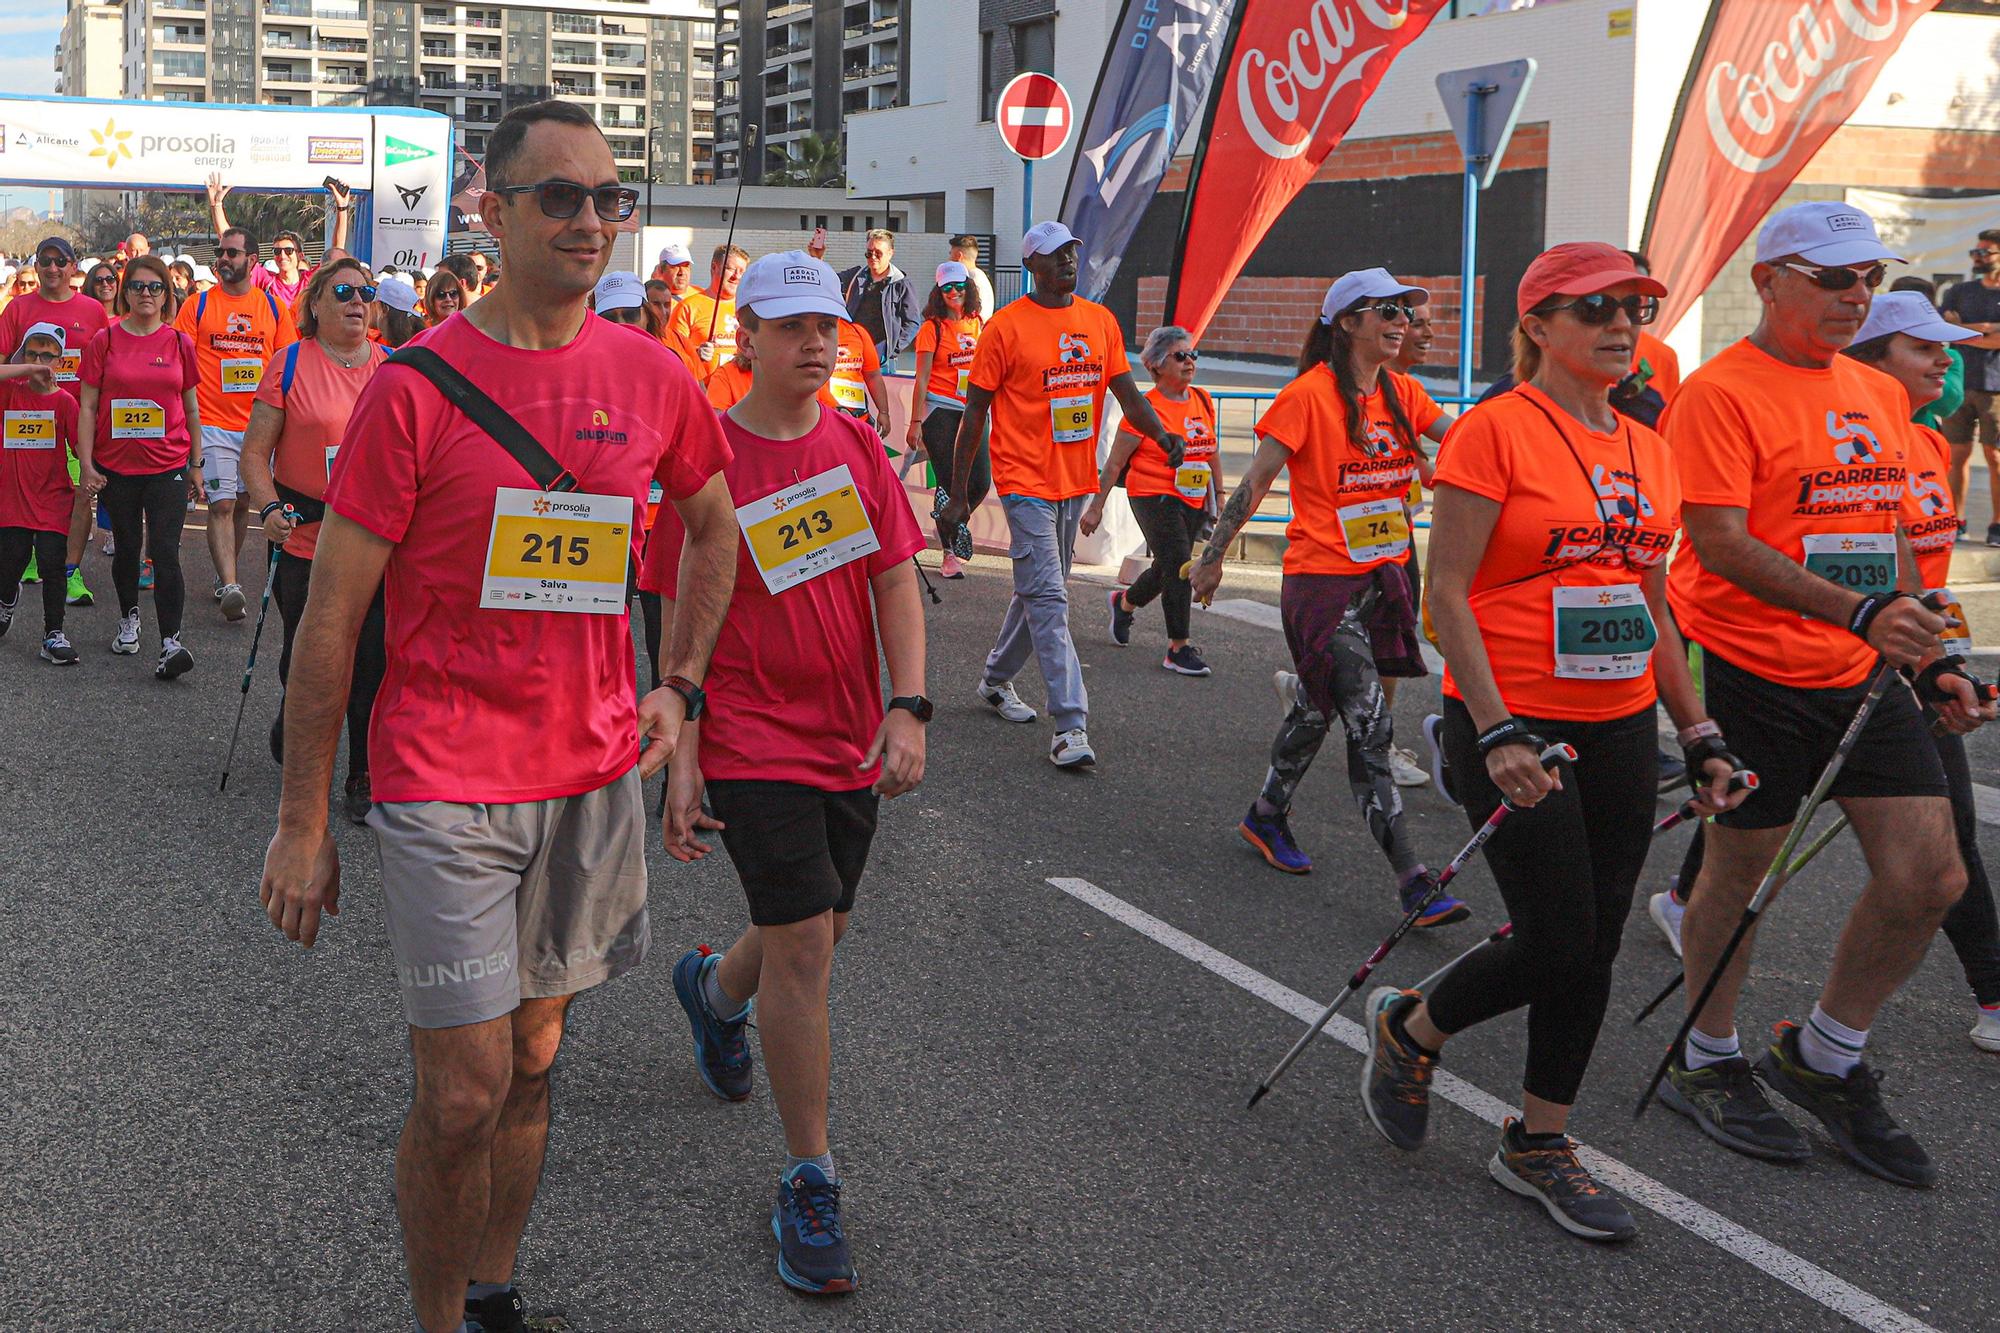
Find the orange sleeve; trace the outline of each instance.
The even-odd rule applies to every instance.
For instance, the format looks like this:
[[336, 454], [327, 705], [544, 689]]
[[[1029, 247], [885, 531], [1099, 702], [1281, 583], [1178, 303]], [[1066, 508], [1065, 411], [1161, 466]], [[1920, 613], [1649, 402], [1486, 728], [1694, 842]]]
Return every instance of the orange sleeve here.
[[914, 346], [914, 351], [920, 355], [927, 352], [935, 352], [938, 343], [937, 320], [924, 320]]
[[1323, 414], [1315, 410], [1305, 377], [1301, 377], [1279, 393], [1272, 404], [1257, 421], [1255, 431], [1258, 436], [1276, 440], [1294, 454], [1306, 446], [1315, 427], [1321, 425]]
[[1749, 509], [1755, 466], [1755, 452], [1750, 426], [1729, 396], [1698, 377], [1677, 395], [1662, 424], [1678, 466], [1683, 503]]
[[1512, 490], [1512, 451], [1507, 444], [1507, 433], [1498, 420], [1503, 413], [1476, 407], [1458, 420], [1438, 453], [1434, 486], [1449, 485], [1503, 504]]
[[1005, 377], [1009, 325], [989, 325], [978, 344], [969, 375], [969, 383], [991, 393], [997, 393]]
[[185, 334], [192, 340], [196, 333], [196, 312], [200, 295], [191, 293], [187, 300], [183, 301], [173, 323], [175, 329]]

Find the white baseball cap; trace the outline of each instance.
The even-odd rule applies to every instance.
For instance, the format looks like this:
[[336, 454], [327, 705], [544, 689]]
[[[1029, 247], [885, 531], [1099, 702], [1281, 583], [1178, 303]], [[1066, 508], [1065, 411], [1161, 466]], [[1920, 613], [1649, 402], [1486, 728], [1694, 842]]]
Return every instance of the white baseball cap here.
[[657, 265], [676, 266], [691, 265], [692, 257], [686, 246], [676, 242], [667, 244], [659, 253]]
[[735, 300], [738, 310], [750, 310], [761, 318], [777, 319], [802, 314], [823, 314], [842, 319], [848, 318], [839, 280], [831, 266], [801, 250], [765, 255], [751, 262], [740, 279]]
[[645, 303], [645, 283], [631, 272], [613, 271], [605, 274], [596, 285], [594, 292], [596, 310], [600, 313], [612, 310], [636, 308]]
[[1346, 272], [1331, 284], [1323, 300], [1319, 316], [1321, 324], [1330, 325], [1341, 314], [1360, 301], [1414, 295], [1422, 302], [1427, 302], [1430, 295], [1426, 289], [1399, 281], [1383, 267]]
[[413, 285], [398, 276], [386, 276], [377, 281], [378, 300], [385, 306], [406, 314], [416, 314], [420, 294]]
[[66, 334], [61, 326], [51, 322], [38, 322], [28, 327], [24, 332], [18, 345], [13, 351], [11, 359], [16, 360], [21, 356], [29, 339], [39, 336], [52, 339], [59, 349], [66, 349]]
[[1771, 263], [1794, 255], [1803, 261], [1825, 266], [1844, 266], [1874, 261], [1905, 262], [1882, 243], [1872, 219], [1862, 211], [1844, 203], [1808, 202], [1787, 207], [1772, 217], [1760, 231], [1755, 252], [1756, 263]]
[[966, 265], [956, 261], [947, 261], [937, 266], [935, 278], [936, 285], [941, 286], [953, 283], [970, 283], [970, 275]]
[[1918, 340], [1950, 343], [1980, 337], [1979, 331], [1947, 322], [1921, 292], [1903, 291], [1880, 294], [1874, 297], [1868, 317], [1854, 339], [1856, 344], [1902, 332]]
[[198, 263], [192, 266], [196, 281], [214, 283], [216, 279], [212, 269], [206, 264]]
[[1021, 249], [1024, 260], [1039, 254], [1053, 254], [1077, 239], [1065, 225], [1058, 221], [1045, 221], [1035, 225], [1024, 234]]

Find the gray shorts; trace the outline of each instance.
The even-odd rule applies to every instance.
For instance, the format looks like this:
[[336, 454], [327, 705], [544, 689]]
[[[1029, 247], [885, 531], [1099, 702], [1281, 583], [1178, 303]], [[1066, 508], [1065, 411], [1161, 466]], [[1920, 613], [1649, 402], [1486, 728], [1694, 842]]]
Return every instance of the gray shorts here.
[[407, 1020], [412, 1027], [441, 1028], [491, 1020], [511, 1013], [522, 1000], [570, 995], [603, 983], [641, 963], [649, 947], [641, 785], [636, 767], [600, 789], [576, 796], [515, 804], [377, 803], [368, 818], [380, 856], [388, 928]]

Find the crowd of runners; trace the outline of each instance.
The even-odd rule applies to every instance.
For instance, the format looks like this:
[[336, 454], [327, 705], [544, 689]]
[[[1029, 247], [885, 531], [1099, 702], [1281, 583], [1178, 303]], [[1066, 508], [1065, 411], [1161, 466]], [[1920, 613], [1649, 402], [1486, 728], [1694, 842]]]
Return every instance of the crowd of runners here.
[[[416, 1330], [525, 1328], [514, 1260], [543, 1164], [552, 1069], [571, 999], [639, 965], [650, 951], [642, 782], [660, 774], [664, 849], [682, 862], [725, 851], [747, 899], [743, 932], [723, 950], [687, 948], [672, 967], [700, 1081], [727, 1102], [752, 1095], [751, 1014], [784, 1139], [770, 1219], [781, 1280], [807, 1293], [856, 1287], [829, 1130], [828, 985], [886, 799], [922, 783], [931, 710], [918, 556], [935, 538], [945, 579], [964, 577], [973, 512], [997, 495], [1014, 583], [992, 650], [962, 685], [1010, 724], [1041, 717], [1015, 686], [1031, 659], [1041, 676], [1055, 766], [1095, 767], [1077, 616], [1126, 646], [1144, 607], [1161, 604], [1169, 672], [1209, 677], [1189, 622], [1281, 472], [1291, 493], [1280, 613], [1291, 658], [1268, 774], [1237, 831], [1276, 870], [1312, 871], [1287, 818], [1316, 751], [1337, 725], [1356, 811], [1385, 860], [1402, 928], [1442, 929], [1469, 916], [1403, 810], [1402, 789], [1432, 781], [1481, 834], [1508, 924], [1422, 986], [1367, 996], [1366, 1120], [1399, 1150], [1423, 1146], [1433, 1077], [1454, 1037], [1525, 1007], [1523, 1113], [1506, 1124], [1488, 1170], [1575, 1235], [1614, 1242], [1637, 1231], [1627, 1205], [1588, 1173], [1566, 1132], [1604, 1020], [1623, 929], [1653, 839], [1663, 763], [1685, 775], [1700, 838], [1652, 914], [1683, 959], [1691, 1028], [1656, 1091], [1720, 1145], [1769, 1162], [1805, 1158], [1810, 1144], [1768, 1092], [1815, 1118], [1861, 1170], [1926, 1187], [1939, 1169], [1891, 1112], [1865, 1054], [1876, 1017], [1944, 929], [1979, 1006], [1973, 1043], [2000, 1051], [2000, 929], [1980, 855], [1964, 735], [1995, 715], [1946, 573], [1960, 531], [1952, 445], [1919, 417], [1943, 392], [1951, 344], [1988, 338], [1912, 291], [1876, 294], [1896, 261], [1865, 215], [1837, 203], [1783, 209], [1756, 242], [1757, 327], [1689, 375], [1646, 329], [1666, 292], [1637, 255], [1595, 242], [1553, 246], [1520, 279], [1510, 379], [1456, 419], [1413, 376], [1429, 347], [1430, 294], [1376, 266], [1339, 276], [1304, 324], [1296, 375], [1259, 419], [1248, 470], [1228, 485], [1195, 338], [1172, 326], [1129, 339], [1110, 310], [1076, 296], [1079, 244], [1059, 222], [1031, 227], [1020, 248], [1030, 290], [998, 310], [970, 237], [921, 285], [894, 266], [894, 237], [870, 232], [864, 265], [836, 274], [821, 234], [779, 255], [717, 247], [698, 286], [693, 254], [670, 245], [649, 278], [606, 272], [614, 236], [638, 203], [587, 112], [551, 101], [513, 110], [490, 137], [483, 217], [501, 261], [440, 268], [419, 287], [334, 249], [312, 270], [288, 233], [275, 276], [214, 185], [215, 285], [186, 290], [156, 255], [126, 254], [104, 299], [77, 285], [72, 246], [52, 238], [35, 253], [36, 288], [0, 310], [0, 635], [17, 615], [29, 562], [41, 565], [45, 660], [76, 664], [62, 621], [98, 503], [112, 535], [118, 654], [137, 653], [150, 589], [162, 680], [187, 673], [183, 516], [204, 502], [219, 617], [248, 615], [238, 553], [256, 525], [281, 618], [282, 710], [268, 737], [284, 783], [260, 892], [273, 925], [310, 948], [342, 887], [331, 811], [371, 828], [417, 1080], [394, 1171]], [[1752, 1060], [1736, 1028], [1762, 881], [1817, 796], [1837, 802], [1870, 867], [1813, 1005]], [[1144, 573], [1080, 613], [1068, 597], [1073, 551], [1121, 489], [1149, 547]], [[1426, 766], [1394, 733], [1395, 682], [1427, 674], [1428, 640], [1447, 663]], [[934, 472], [929, 536], [905, 496], [915, 461]], [[628, 606], [643, 608], [651, 681], [639, 689]], [[1432, 506], [1427, 566], [1416, 560], [1414, 509]], [[908, 353], [917, 371], [907, 391], [881, 372]], [[349, 750], [340, 803], [330, 800], [343, 730]]]

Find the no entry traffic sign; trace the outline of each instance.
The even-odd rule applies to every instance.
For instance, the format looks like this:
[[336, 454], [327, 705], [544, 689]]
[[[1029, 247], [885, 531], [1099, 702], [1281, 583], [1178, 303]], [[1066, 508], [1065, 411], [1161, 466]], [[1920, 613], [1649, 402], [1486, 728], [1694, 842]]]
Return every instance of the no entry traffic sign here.
[[1045, 74], [1031, 72], [1018, 75], [1005, 86], [999, 97], [995, 117], [996, 127], [1009, 149], [1027, 161], [1048, 159], [1061, 151], [1072, 132], [1074, 113], [1070, 96], [1055, 79]]

